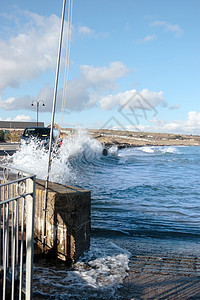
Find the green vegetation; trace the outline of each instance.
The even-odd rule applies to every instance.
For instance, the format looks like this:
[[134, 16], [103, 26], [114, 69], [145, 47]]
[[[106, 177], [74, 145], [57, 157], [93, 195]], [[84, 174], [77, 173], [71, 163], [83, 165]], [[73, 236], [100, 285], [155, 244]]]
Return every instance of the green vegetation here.
[[5, 134], [3, 130], [0, 130], [0, 142], [5, 142]]

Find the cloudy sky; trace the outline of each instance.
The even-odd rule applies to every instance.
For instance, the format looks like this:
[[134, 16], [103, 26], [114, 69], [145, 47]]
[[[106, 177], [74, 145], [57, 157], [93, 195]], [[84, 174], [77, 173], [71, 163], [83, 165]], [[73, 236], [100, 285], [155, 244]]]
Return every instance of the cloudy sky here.
[[[87, 128], [109, 128], [163, 132], [171, 132], [193, 134], [200, 134], [200, 104], [199, 97], [200, 87], [199, 83], [200, 57], [200, 0], [89, 0], [74, 0], [69, 75], [67, 89], [65, 112], [62, 127]], [[62, 0], [50, 1], [0, 0], [1, 7], [0, 14], [0, 120], [36, 121], [36, 106], [30, 106], [33, 100], [43, 100], [46, 106], [39, 105], [39, 121], [44, 121], [46, 126], [50, 124], [59, 34], [62, 5]], [[63, 95], [66, 35], [63, 44], [61, 70], [59, 80], [55, 122], [59, 123]]]

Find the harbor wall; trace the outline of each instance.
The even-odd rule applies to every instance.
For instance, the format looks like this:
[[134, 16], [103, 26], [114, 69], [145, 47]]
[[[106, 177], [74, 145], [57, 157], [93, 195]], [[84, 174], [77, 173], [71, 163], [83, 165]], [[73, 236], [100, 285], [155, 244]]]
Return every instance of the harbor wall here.
[[[47, 254], [48, 252], [53, 256], [70, 263], [76, 261], [79, 256], [83, 254], [83, 252], [89, 249], [90, 243], [91, 221], [90, 217], [91, 199], [91, 195], [89, 191], [74, 187], [60, 185], [60, 184], [49, 182], [46, 207], [46, 232], [45, 245], [44, 249]], [[37, 246], [41, 249], [43, 248], [42, 242], [42, 238], [44, 219], [43, 211], [45, 191], [45, 181], [41, 180], [37, 180], [36, 185], [35, 217], [34, 226], [34, 235]]]

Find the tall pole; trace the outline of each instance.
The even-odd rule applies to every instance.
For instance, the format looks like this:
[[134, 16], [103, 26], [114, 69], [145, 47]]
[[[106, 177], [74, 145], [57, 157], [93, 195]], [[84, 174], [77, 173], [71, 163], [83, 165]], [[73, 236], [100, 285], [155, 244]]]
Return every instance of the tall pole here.
[[38, 126], [38, 116], [39, 106], [39, 102], [37, 102], [37, 128]]
[[45, 105], [43, 100], [36, 101], [38, 100], [33, 100], [31, 106], [34, 106], [34, 103], [36, 103], [36, 112], [37, 126], [38, 128], [38, 122], [39, 108], [39, 104], [42, 103], [42, 106], [46, 106]]
[[58, 79], [59, 75], [60, 62], [61, 52], [62, 40], [64, 23], [65, 9], [66, 0], [63, 0], [62, 16], [61, 23], [60, 35], [58, 53], [57, 64], [56, 73], [53, 102], [52, 113], [51, 125], [50, 138], [49, 146], [48, 159], [47, 173], [45, 185], [45, 194], [44, 198], [43, 215], [43, 233], [42, 237], [43, 251], [44, 251], [46, 235], [46, 214], [47, 210], [46, 206], [47, 202], [48, 184], [50, 170], [51, 164], [52, 141], [53, 139], [53, 128], [55, 115], [55, 111], [57, 94]]

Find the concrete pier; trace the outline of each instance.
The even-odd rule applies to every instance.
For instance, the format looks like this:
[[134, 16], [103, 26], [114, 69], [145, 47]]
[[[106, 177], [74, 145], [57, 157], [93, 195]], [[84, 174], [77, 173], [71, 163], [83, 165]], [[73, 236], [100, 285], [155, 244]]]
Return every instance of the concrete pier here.
[[[79, 256], [85, 251], [89, 249], [90, 241], [91, 222], [90, 218], [91, 196], [90, 191], [68, 186], [64, 186], [56, 183], [49, 182], [47, 202], [46, 223], [46, 228], [45, 251], [46, 253], [50, 252], [58, 258], [70, 263], [76, 261]], [[36, 187], [35, 218], [34, 226], [35, 238], [37, 244], [41, 249], [42, 247], [43, 214], [44, 198], [45, 188], [44, 190], [45, 181], [41, 180], [37, 180]]]

